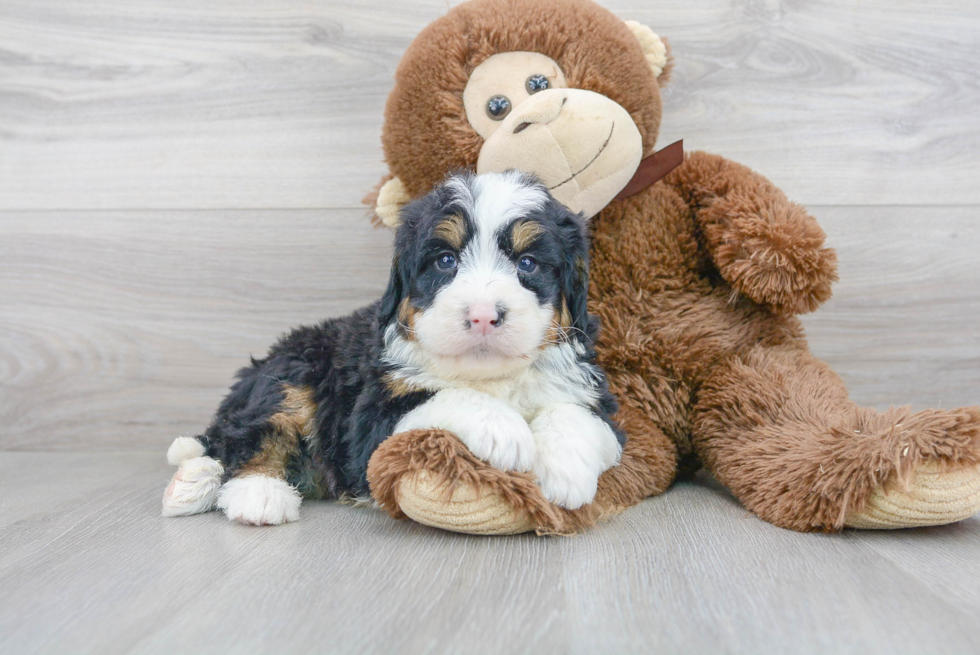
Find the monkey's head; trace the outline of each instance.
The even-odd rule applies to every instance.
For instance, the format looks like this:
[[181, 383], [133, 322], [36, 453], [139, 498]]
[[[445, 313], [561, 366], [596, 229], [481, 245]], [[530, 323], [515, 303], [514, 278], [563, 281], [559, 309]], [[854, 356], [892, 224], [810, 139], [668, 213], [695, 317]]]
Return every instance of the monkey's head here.
[[590, 0], [473, 0], [458, 6], [423, 30], [410, 46], [396, 70], [395, 85], [387, 101], [382, 141], [391, 176], [379, 190], [375, 211], [386, 224], [395, 225], [400, 206], [428, 192], [451, 171], [501, 172], [512, 168], [536, 175], [559, 201], [590, 218], [601, 210], [629, 182], [642, 158], [653, 152], [661, 117], [660, 87], [669, 75], [669, 51], [665, 42], [640, 23], [622, 21]]

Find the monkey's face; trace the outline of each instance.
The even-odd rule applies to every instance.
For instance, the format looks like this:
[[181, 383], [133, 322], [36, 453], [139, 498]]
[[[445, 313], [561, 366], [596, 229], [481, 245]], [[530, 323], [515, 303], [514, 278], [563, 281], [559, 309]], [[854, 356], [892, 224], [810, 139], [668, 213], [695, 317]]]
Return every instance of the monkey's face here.
[[669, 55], [666, 43], [645, 26], [620, 19], [590, 0], [473, 0], [460, 4], [425, 29], [410, 46], [399, 65], [386, 108], [382, 140], [391, 176], [379, 190], [375, 211], [386, 224], [397, 225], [399, 206], [428, 192], [452, 171], [501, 172], [512, 168], [537, 176], [560, 202], [590, 218], [603, 209], [631, 179], [642, 157], [653, 153], [661, 116], [660, 86], [668, 79]]
[[484, 140], [477, 162], [477, 173], [498, 172], [515, 169], [536, 175], [558, 200], [574, 211], [589, 216], [596, 214], [627, 184], [642, 158], [643, 148], [642, 138], [629, 112], [610, 98], [592, 91], [569, 88], [559, 64], [543, 54], [531, 52], [510, 52], [492, 55], [473, 70], [463, 93], [463, 103], [468, 122]]

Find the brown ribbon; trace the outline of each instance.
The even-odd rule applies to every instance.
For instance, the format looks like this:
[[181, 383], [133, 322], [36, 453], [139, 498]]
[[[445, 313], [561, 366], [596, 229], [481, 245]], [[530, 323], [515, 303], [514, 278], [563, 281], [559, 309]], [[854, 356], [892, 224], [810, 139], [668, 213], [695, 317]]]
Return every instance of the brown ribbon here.
[[683, 140], [679, 140], [642, 160], [630, 181], [614, 199], [619, 200], [635, 195], [661, 179], [681, 164], [684, 159]]

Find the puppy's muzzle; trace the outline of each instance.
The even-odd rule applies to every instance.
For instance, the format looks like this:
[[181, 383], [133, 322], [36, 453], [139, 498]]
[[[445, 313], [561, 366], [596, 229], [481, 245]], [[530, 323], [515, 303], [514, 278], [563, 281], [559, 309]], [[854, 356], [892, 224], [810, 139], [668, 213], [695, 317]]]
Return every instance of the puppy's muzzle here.
[[496, 306], [486, 303], [479, 303], [468, 306], [466, 325], [467, 329], [484, 336], [494, 333], [503, 323], [506, 310], [500, 306]]

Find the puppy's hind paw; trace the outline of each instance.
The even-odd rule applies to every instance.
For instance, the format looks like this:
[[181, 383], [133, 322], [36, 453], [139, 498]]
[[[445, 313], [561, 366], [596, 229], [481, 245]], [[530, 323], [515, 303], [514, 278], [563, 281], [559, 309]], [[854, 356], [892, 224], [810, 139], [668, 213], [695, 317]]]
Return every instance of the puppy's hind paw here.
[[162, 515], [168, 517], [191, 515], [210, 511], [214, 508], [224, 469], [221, 463], [209, 457], [194, 457], [183, 461], [165, 491], [163, 498]]
[[197, 438], [182, 436], [176, 438], [168, 449], [167, 454], [167, 462], [173, 466], [179, 466], [186, 460], [203, 456], [205, 453], [205, 448]]
[[223, 510], [228, 518], [249, 525], [275, 525], [298, 520], [300, 506], [302, 499], [298, 491], [284, 480], [262, 475], [249, 475], [231, 479], [222, 486], [218, 494], [217, 507]]

